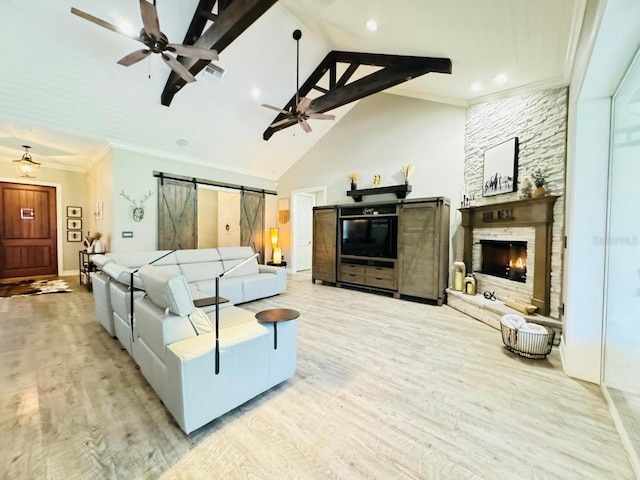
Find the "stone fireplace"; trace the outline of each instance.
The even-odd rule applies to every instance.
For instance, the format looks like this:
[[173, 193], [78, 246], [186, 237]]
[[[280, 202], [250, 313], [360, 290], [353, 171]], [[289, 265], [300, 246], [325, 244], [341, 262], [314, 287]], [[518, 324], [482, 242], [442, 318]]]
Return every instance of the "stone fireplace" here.
[[501, 299], [510, 298], [518, 299], [536, 306], [539, 314], [550, 315], [551, 256], [553, 209], [557, 196], [549, 196], [460, 209], [464, 231], [464, 260], [468, 271], [475, 274], [481, 291], [487, 290], [492, 291]]

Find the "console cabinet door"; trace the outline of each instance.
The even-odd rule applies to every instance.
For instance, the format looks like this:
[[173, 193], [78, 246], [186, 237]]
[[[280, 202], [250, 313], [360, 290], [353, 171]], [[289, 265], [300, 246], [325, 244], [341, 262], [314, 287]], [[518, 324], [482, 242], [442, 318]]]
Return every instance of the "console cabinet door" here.
[[337, 219], [337, 209], [319, 209], [314, 211], [313, 234], [312, 273], [313, 280], [320, 280], [333, 283], [336, 282]]
[[402, 206], [399, 222], [398, 242], [399, 252], [399, 294], [431, 299], [436, 299], [440, 296], [439, 289], [439, 269], [440, 219], [440, 210], [436, 201], [428, 203], [408, 204]]

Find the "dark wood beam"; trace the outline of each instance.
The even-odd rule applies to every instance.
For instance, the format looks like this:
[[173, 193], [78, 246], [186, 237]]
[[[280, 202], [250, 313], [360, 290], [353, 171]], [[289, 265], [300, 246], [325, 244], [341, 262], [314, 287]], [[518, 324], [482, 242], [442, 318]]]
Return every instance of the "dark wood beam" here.
[[[278, 0], [219, 0], [218, 18], [194, 43], [188, 43], [201, 48], [214, 49], [220, 53], [271, 7]], [[172, 71], [162, 93], [161, 100], [163, 105], [169, 106], [175, 95], [186, 83], [179, 75]], [[195, 76], [207, 66], [210, 62], [206, 60], [200, 60], [179, 56], [178, 60]], [[197, 23], [195, 17], [206, 23], [206, 19], [199, 14], [199, 10], [205, 10], [212, 0], [201, 0], [196, 10], [192, 23]], [[204, 3], [204, 7], [200, 6]]]
[[347, 69], [337, 82], [335, 86], [337, 87], [341, 87], [345, 85], [359, 67], [361, 65], [357, 63], [352, 63]]
[[[218, 17], [218, 15], [213, 13], [206, 10], [199, 10], [199, 15], [207, 20], [213, 21], [213, 22], [217, 21]], [[194, 43], [199, 37], [199, 34], [193, 38]], [[204, 30], [204, 27], [202, 27], [202, 30]], [[196, 18], [195, 16], [194, 19]], [[200, 34], [202, 33], [201, 31]]]
[[217, 0], [200, 0], [196, 9], [196, 13], [193, 17], [182, 44], [193, 45], [203, 32], [206, 25], [207, 21], [211, 19], [207, 15], [213, 15], [212, 12]]
[[[443, 58], [406, 56], [349, 52], [332, 51], [323, 60], [301, 87], [299, 93], [299, 97], [304, 97], [313, 89], [321, 91], [327, 91], [317, 85], [328, 70], [330, 74], [330, 87], [328, 92], [312, 101], [307, 113], [324, 113], [425, 74], [431, 72], [450, 74], [452, 70], [451, 59]], [[382, 66], [382, 69], [346, 85], [346, 83], [360, 65]], [[294, 119], [277, 127], [268, 127], [263, 134], [263, 139], [268, 140], [276, 132], [298, 123]], [[335, 81], [336, 63], [346, 63], [351, 64], [339, 80]], [[295, 105], [295, 94], [282, 110], [291, 110]], [[288, 118], [283, 114], [278, 114], [271, 124]]]

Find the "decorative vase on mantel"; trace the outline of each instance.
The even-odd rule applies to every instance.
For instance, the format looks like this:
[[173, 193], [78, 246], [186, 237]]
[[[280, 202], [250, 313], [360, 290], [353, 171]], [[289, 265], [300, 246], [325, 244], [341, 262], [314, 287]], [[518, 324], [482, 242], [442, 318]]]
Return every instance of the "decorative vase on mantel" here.
[[351, 184], [351, 190], [353, 191], [357, 190], [357, 183], [352, 181]]
[[547, 190], [543, 187], [545, 186], [539, 186], [541, 187], [536, 187], [533, 191], [533, 197], [541, 197], [546, 195], [547, 194]]

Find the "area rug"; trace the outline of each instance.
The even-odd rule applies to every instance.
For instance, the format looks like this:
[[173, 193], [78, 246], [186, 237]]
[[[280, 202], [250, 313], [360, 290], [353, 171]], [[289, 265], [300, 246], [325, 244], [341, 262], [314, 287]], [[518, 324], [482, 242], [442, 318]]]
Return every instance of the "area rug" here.
[[0, 283], [0, 297], [9, 297], [20, 296], [39, 295], [53, 293], [63, 293], [72, 292], [65, 280], [55, 279], [57, 280], [24, 280], [12, 283]]

